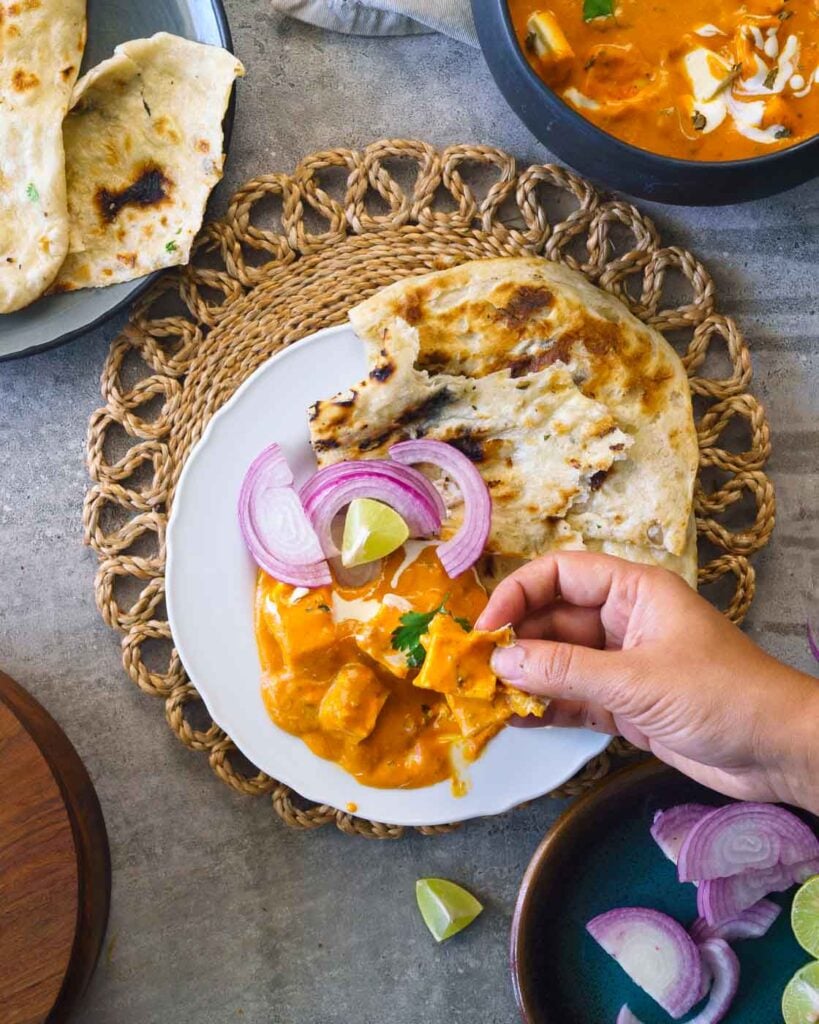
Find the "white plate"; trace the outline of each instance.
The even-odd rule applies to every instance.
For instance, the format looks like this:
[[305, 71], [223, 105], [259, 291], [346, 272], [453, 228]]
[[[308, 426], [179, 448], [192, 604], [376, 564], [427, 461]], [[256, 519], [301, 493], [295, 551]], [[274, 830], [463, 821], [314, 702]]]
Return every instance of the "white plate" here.
[[316, 467], [309, 443], [306, 409], [315, 400], [343, 390], [366, 376], [364, 349], [349, 324], [321, 331], [291, 346], [258, 369], [215, 416], [190, 456], [180, 478], [168, 531], [167, 604], [173, 637], [184, 666], [214, 719], [254, 764], [310, 800], [342, 808], [355, 802], [359, 816], [400, 825], [437, 824], [504, 812], [565, 782], [607, 745], [608, 737], [586, 730], [542, 729], [504, 729], [468, 771], [469, 789], [465, 797], [453, 797], [448, 782], [420, 789], [377, 789], [364, 786], [333, 763], [319, 758], [299, 739], [282, 731], [268, 718], [260, 692], [260, 668], [254, 639], [253, 614], [255, 567], [244, 546], [235, 510], [244, 472], [258, 452], [274, 440], [280, 443], [300, 484]]

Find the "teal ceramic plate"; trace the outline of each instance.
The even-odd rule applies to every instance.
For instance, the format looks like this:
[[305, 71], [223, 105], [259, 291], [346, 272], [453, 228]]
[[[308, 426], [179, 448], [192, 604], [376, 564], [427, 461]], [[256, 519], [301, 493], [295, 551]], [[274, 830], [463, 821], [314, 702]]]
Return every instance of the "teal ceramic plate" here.
[[[663, 856], [648, 832], [656, 810], [691, 801], [717, 805], [727, 801], [654, 761], [614, 774], [571, 807], [543, 841], [525, 874], [513, 922], [511, 957], [513, 983], [521, 1015], [528, 1024], [614, 1024], [619, 1009], [625, 1002], [644, 1024], [669, 1024], [671, 1018], [635, 985], [585, 931], [585, 923], [599, 913], [621, 906], [646, 906], [665, 912], [687, 926], [697, 916], [694, 886], [678, 884], [674, 866]], [[765, 938], [732, 943], [742, 965], [739, 993], [724, 1024], [774, 1024], [781, 1021], [780, 1003], [783, 989], [793, 973], [810, 959], [793, 938], [788, 919], [792, 894], [771, 897], [786, 907]]]
[[[221, 0], [88, 0], [88, 38], [82, 70], [86, 70], [111, 55], [116, 45], [129, 39], [147, 37], [161, 30], [202, 42], [233, 49], [226, 15]], [[100, 323], [144, 291], [155, 275], [105, 288], [83, 290], [41, 299], [21, 311], [0, 316], [0, 360], [30, 353], [65, 342]], [[225, 149], [229, 143], [232, 115], [232, 104], [225, 121]]]

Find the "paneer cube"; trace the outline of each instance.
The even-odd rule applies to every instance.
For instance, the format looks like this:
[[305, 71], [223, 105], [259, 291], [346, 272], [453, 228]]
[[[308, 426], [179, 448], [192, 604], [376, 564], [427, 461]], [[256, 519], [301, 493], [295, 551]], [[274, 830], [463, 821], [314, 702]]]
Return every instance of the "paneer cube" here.
[[367, 738], [375, 727], [378, 716], [389, 695], [389, 691], [369, 667], [351, 662], [340, 669], [321, 701], [318, 714], [319, 724], [322, 730], [341, 733], [357, 743]]
[[405, 655], [392, 646], [392, 632], [399, 626], [403, 607], [384, 603], [373, 618], [361, 624], [355, 629], [354, 636], [359, 649], [398, 678], [405, 678], [409, 671]]
[[466, 630], [449, 614], [438, 614], [432, 621], [428, 632], [421, 639], [426, 655], [421, 671], [413, 682], [416, 686], [447, 694], [452, 694], [487, 701], [492, 699], [495, 693], [497, 680], [490, 666], [490, 656], [495, 646], [509, 644], [512, 640], [512, 630], [508, 627], [493, 631]]
[[510, 717], [510, 711], [504, 702], [498, 699], [489, 701], [460, 696], [455, 694], [447, 694], [446, 699], [455, 721], [461, 733], [464, 738], [470, 737], [491, 726], [501, 724]]
[[336, 627], [331, 613], [329, 587], [316, 588], [301, 597], [290, 585], [278, 582], [268, 589], [261, 609], [265, 625], [279, 645], [285, 670], [292, 673], [314, 668], [322, 663], [322, 656], [331, 656], [336, 640]]
[[532, 13], [527, 22], [526, 47], [538, 59], [545, 69], [555, 72], [566, 72], [575, 54], [554, 13], [548, 10], [542, 10]]

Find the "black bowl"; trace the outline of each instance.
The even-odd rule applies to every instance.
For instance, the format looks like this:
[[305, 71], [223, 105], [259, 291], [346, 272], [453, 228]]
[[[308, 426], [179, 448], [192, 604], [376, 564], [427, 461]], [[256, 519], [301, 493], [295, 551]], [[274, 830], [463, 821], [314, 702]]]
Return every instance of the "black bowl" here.
[[749, 159], [720, 162], [687, 161], [663, 156], [626, 144], [598, 128], [566, 104], [535, 74], [517, 42], [506, 0], [471, 0], [479, 41], [491, 73], [508, 103], [530, 130], [547, 148], [581, 173], [634, 196], [658, 202], [688, 205], [722, 205], [762, 198], [793, 187], [819, 175], [819, 135], [787, 149]]

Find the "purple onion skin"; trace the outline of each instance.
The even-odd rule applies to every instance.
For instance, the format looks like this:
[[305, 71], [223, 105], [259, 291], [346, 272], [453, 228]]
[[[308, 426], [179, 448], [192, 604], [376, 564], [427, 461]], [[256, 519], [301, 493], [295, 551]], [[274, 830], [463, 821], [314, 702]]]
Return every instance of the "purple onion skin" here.
[[697, 947], [679, 923], [667, 915], [652, 909], [641, 907], [616, 908], [594, 918], [585, 927], [596, 942], [632, 976], [622, 957], [625, 947], [639, 937], [652, 956], [675, 957], [677, 971], [674, 977], [667, 982], [662, 990], [644, 989], [675, 1019], [679, 1019], [691, 1010], [702, 997], [702, 961]]
[[[728, 804], [703, 818], [689, 833], [680, 850], [678, 862], [678, 876], [681, 881], [699, 881], [723, 878], [741, 874], [748, 870], [766, 870], [780, 864], [795, 864], [819, 856], [819, 840], [802, 820], [784, 808], [777, 805], [747, 802]], [[759, 850], [757, 862], [744, 862], [730, 856], [734, 852], [727, 841], [741, 837], [740, 849], [747, 844], [750, 838], [767, 840], [767, 845]]]
[[699, 947], [704, 966], [710, 972], [713, 979], [709, 1001], [700, 1013], [686, 1024], [719, 1024], [729, 1012], [739, 986], [740, 974], [740, 965], [735, 953], [725, 941], [720, 939], [708, 939]]
[[819, 662], [819, 643], [817, 642], [817, 638], [810, 622], [807, 623], [807, 640], [809, 649], [814, 658]]
[[721, 924], [712, 926], [703, 917], [697, 918], [689, 928], [689, 932], [697, 945], [711, 938], [716, 938], [731, 941], [763, 937], [780, 915], [782, 907], [768, 899], [762, 899], [751, 907]]
[[650, 831], [651, 835], [666, 857], [676, 865], [680, 848], [690, 832], [699, 821], [716, 809], [712, 806], [694, 803], [686, 803], [656, 812]]

